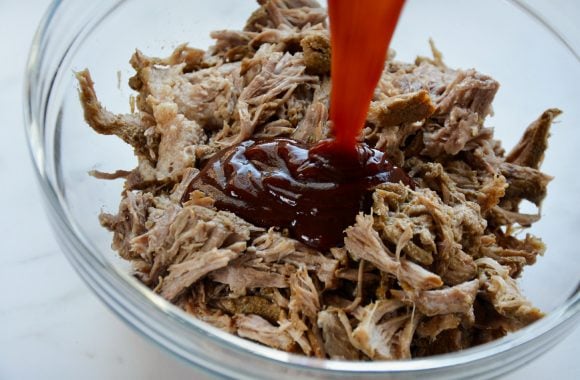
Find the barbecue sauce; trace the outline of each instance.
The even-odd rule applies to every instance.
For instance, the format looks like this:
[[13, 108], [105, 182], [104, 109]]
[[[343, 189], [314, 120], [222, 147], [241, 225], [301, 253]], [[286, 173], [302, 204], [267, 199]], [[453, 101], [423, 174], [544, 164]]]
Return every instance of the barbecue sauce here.
[[280, 138], [260, 141], [248, 140], [219, 152], [206, 163], [203, 169], [191, 182], [190, 190], [197, 189], [212, 197], [219, 209], [231, 211], [253, 224], [266, 227], [275, 226], [287, 229], [293, 237], [314, 248], [325, 249], [343, 244], [343, 230], [353, 223], [356, 214], [360, 211], [369, 209], [371, 203], [369, 189], [381, 183], [401, 181], [408, 185], [413, 185], [403, 170], [392, 165], [380, 151], [370, 148], [364, 144], [357, 144], [352, 155], [345, 155], [335, 148], [334, 141], [327, 140], [313, 147], [294, 140]]
[[186, 202], [193, 190], [200, 190], [213, 198], [218, 209], [230, 211], [258, 226], [267, 227], [274, 226], [288, 230], [291, 236], [312, 247], [323, 250], [342, 245], [344, 229], [353, 224], [358, 211], [369, 211], [371, 205], [370, 190], [379, 184], [387, 182], [400, 182], [413, 187], [413, 181], [399, 168], [392, 165], [381, 152], [356, 141], [364, 125], [370, 101], [384, 65], [387, 49], [404, 1], [400, 0], [328, 0], [330, 22], [332, 54], [331, 70], [332, 86], [330, 113], [334, 138], [312, 146], [294, 140], [283, 138], [256, 141], [248, 140], [219, 152], [212, 157], [190, 184], [182, 200]]
[[403, 4], [405, 0], [357, 0], [353, 1], [337, 0], [328, 0], [328, 10], [330, 22], [331, 54], [331, 67], [332, 89], [330, 103], [330, 118], [334, 124], [332, 128], [338, 146], [345, 151], [352, 150], [363, 127], [374, 90], [380, 78], [384, 65], [388, 46], [397, 23]]

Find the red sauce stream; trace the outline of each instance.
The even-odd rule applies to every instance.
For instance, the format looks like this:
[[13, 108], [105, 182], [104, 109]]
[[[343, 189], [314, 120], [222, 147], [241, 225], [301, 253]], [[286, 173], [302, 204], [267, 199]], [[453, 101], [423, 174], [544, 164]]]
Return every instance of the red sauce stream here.
[[218, 209], [230, 211], [258, 226], [267, 227], [274, 226], [287, 229], [291, 236], [312, 247], [323, 250], [342, 245], [344, 229], [353, 224], [357, 213], [370, 210], [370, 190], [381, 183], [399, 182], [412, 187], [414, 183], [403, 170], [389, 163], [383, 153], [356, 141], [364, 125], [370, 101], [384, 65], [387, 49], [404, 1], [400, 0], [329, 0], [329, 7], [332, 53], [332, 87], [330, 111], [334, 138], [312, 146], [286, 138], [257, 141], [249, 140], [221, 151], [214, 155], [190, 184], [182, 200], [186, 203], [192, 190], [200, 190], [213, 198]]
[[357, 138], [363, 127], [370, 102], [384, 66], [387, 50], [401, 12], [405, 0], [328, 0], [328, 9], [330, 21], [330, 32], [332, 52], [331, 63], [332, 86], [330, 110], [330, 117], [333, 122], [333, 130], [337, 144], [345, 151], [354, 149]]

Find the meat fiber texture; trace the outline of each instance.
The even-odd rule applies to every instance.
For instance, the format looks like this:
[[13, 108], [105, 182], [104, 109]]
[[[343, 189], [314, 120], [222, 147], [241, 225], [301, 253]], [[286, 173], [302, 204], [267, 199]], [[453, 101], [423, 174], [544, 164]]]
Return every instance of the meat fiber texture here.
[[252, 225], [231, 213], [215, 208], [213, 199], [195, 190], [187, 203], [180, 203], [185, 189], [207, 159], [220, 150], [249, 138], [286, 137], [313, 143], [329, 136], [330, 47], [325, 10], [311, 0], [262, 0], [242, 31], [222, 30], [211, 33], [216, 45], [205, 51], [181, 45], [167, 58], [151, 58], [137, 50], [130, 61], [136, 72], [128, 83], [137, 92], [132, 102], [138, 109], [126, 115], [113, 115], [98, 101], [88, 70], [77, 73], [86, 121], [97, 133], [117, 135], [133, 147], [139, 163], [134, 170], [92, 174], [103, 179], [123, 178], [126, 182], [117, 214], [101, 214], [101, 223], [113, 233], [112, 247], [125, 259], [132, 262], [135, 275], [152, 290], [199, 319], [237, 335], [277, 349], [324, 358], [351, 360], [393, 360], [444, 353], [463, 349], [501, 337], [541, 318], [543, 313], [525, 299], [515, 279], [546, 250], [540, 238], [520, 232], [540, 219], [540, 214], [522, 214], [518, 207], [524, 199], [540, 207], [551, 177], [540, 170], [552, 122], [561, 112], [550, 108], [528, 127], [519, 143], [507, 155], [486, 124], [499, 83], [474, 69], [458, 70], [447, 67], [432, 43], [433, 58], [418, 57], [414, 63], [397, 62], [391, 50], [372, 102], [361, 140], [386, 153], [390, 160], [404, 168], [417, 184], [415, 190], [398, 183], [384, 183], [375, 188], [371, 213], [359, 214], [345, 233], [344, 245], [322, 252], [310, 249], [278, 229]]

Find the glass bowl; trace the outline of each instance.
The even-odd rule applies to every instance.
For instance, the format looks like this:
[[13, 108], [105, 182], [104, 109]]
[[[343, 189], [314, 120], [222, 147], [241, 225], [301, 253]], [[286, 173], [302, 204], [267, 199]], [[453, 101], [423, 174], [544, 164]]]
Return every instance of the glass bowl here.
[[281, 352], [230, 335], [192, 318], [156, 295], [131, 276], [129, 266], [110, 249], [111, 235], [99, 225], [97, 215], [103, 210], [117, 210], [122, 181], [101, 181], [89, 176], [87, 172], [93, 169], [108, 171], [134, 168], [135, 161], [130, 148], [116, 138], [96, 135], [84, 122], [73, 71], [90, 68], [100, 98], [112, 112], [128, 112], [130, 91], [126, 83], [131, 71], [128, 60], [136, 47], [153, 56], [166, 56], [178, 43], [189, 42], [191, 46], [204, 48], [212, 44], [208, 34], [212, 29], [240, 28], [256, 5], [253, 0], [184, 0], [156, 1], [150, 0], [82, 2], [70, 0], [55, 0], [40, 25], [31, 50], [27, 73], [25, 118], [31, 152], [52, 224], [64, 251], [80, 275], [101, 299], [126, 323], [158, 345], [189, 363], [211, 373], [234, 378], [267, 378], [275, 374], [278, 379], [313, 378], [491, 378], [507, 372], [535, 358], [557, 343], [578, 322], [580, 307], [578, 285], [580, 266], [576, 237], [580, 226], [580, 208], [576, 204], [576, 197], [580, 192], [579, 170], [580, 112], [577, 102], [577, 86], [580, 81], [579, 54], [556, 33], [555, 29], [515, 1], [409, 0], [392, 44], [401, 60], [412, 61], [416, 55], [428, 55], [428, 38], [433, 37], [450, 67], [475, 68], [494, 77], [503, 85], [494, 102], [495, 116], [487, 120], [507, 147], [513, 146], [527, 125], [546, 108], [559, 107], [565, 112], [553, 131], [543, 170], [555, 176], [542, 211], [544, 218], [531, 229], [547, 243], [548, 251], [535, 265], [526, 269], [521, 284], [526, 295], [549, 315], [518, 332], [496, 341], [457, 353], [406, 361], [354, 362], [314, 359]]

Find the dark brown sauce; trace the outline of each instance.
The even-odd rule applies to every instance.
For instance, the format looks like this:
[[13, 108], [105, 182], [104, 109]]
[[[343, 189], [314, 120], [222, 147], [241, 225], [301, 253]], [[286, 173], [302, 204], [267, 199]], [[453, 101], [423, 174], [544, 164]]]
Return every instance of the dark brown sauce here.
[[221, 151], [211, 158], [190, 184], [183, 201], [188, 201], [191, 191], [200, 190], [215, 199], [215, 204], [218, 209], [230, 211], [257, 226], [287, 228], [291, 236], [314, 248], [326, 249], [343, 244], [343, 230], [353, 223], [358, 211], [367, 211], [370, 207], [369, 190], [381, 183], [390, 182], [400, 182], [412, 186], [412, 181], [403, 170], [392, 165], [380, 151], [371, 148], [364, 144], [357, 144], [354, 153], [346, 153], [331, 139], [311, 147], [292, 139], [280, 139], [256, 141], [249, 140]]

